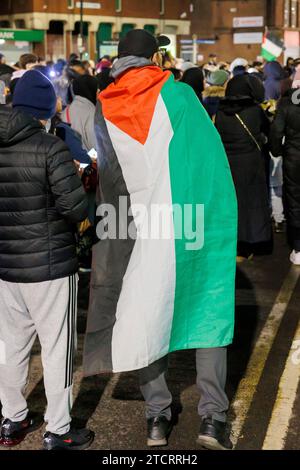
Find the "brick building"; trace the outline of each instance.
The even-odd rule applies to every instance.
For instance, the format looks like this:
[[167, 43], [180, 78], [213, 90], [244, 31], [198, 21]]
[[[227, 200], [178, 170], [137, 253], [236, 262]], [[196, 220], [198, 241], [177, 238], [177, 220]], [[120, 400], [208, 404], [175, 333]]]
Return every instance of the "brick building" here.
[[192, 32], [196, 34], [199, 40], [198, 51], [200, 55], [203, 55], [205, 61], [210, 53], [215, 53], [222, 59], [230, 61], [237, 56], [241, 56], [249, 59], [253, 59], [260, 55], [263, 35], [266, 26], [270, 20], [270, 11], [274, 12], [267, 0], [243, 0], [239, 1], [221, 0], [212, 0], [205, 3], [205, 8], [203, 9], [203, 1], [196, 2], [195, 8], [196, 12], [192, 20]]
[[[282, 35], [285, 39], [286, 49], [285, 55], [299, 56], [300, 30], [300, 0], [116, 0], [92, 0], [84, 2], [84, 17], [83, 40], [85, 48], [91, 58], [96, 58], [100, 55], [115, 51], [117, 40], [129, 30], [136, 27], [147, 29], [154, 33], [165, 33], [173, 37], [174, 44], [177, 48], [177, 55], [183, 55], [191, 60], [197, 55], [205, 61], [210, 53], [215, 53], [226, 61], [238, 56], [254, 59], [260, 54], [262, 37], [266, 26]], [[80, 2], [76, 0], [5, 0], [0, 3], [0, 49], [14, 58], [21, 52], [31, 50], [50, 59], [67, 56], [73, 51], [78, 52], [78, 36], [80, 32]]]
[[279, 18], [282, 14], [282, 21], [284, 38], [286, 50], [285, 53], [285, 58], [290, 56], [295, 57], [300, 57], [300, 0], [281, 0], [280, 1], [277, 7], [277, 15]]
[[[117, 39], [133, 28], [145, 28], [152, 32], [169, 34], [175, 36], [190, 33], [191, 17], [190, 7], [192, 2], [187, 0], [130, 0], [94, 0], [83, 2], [84, 10], [84, 18], [83, 39], [85, 50], [89, 52], [90, 57], [95, 59], [99, 54], [99, 47], [103, 45], [103, 51], [114, 45], [109, 43]], [[73, 51], [77, 52], [77, 42], [80, 31], [80, 2], [75, 0], [8, 0], [0, 4], [0, 39], [5, 40], [5, 28], [12, 28], [44, 31], [44, 40], [38, 42], [34, 41], [31, 47], [35, 52], [48, 58], [66, 57]], [[22, 42], [22, 30], [17, 36], [17, 42]]]
[[251, 60], [260, 55], [262, 35], [267, 27], [283, 38], [285, 42], [286, 50], [282, 60], [289, 56], [300, 57], [300, 0], [215, 0], [205, 1], [197, 0], [195, 4], [192, 19], [191, 32], [196, 34], [199, 40], [198, 53], [204, 56], [205, 60], [210, 53], [215, 53], [226, 60], [231, 60], [237, 56], [241, 56]]
[[200, 49], [204, 54], [215, 53], [221, 58], [230, 61], [236, 57], [240, 56], [251, 59], [255, 58], [260, 54], [263, 35], [267, 20], [266, 1], [262, 0], [231, 1], [225, 0], [210, 0], [211, 28], [210, 38], [215, 41], [214, 43], [200, 45]]

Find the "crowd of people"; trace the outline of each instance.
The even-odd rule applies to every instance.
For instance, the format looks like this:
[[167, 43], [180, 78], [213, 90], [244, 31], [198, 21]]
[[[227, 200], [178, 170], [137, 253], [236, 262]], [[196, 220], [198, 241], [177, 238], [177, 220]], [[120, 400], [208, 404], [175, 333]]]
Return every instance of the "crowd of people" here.
[[250, 258], [272, 239], [272, 233], [286, 233], [292, 249], [290, 259], [293, 264], [300, 265], [299, 226], [297, 215], [300, 205], [297, 188], [299, 183], [297, 176], [297, 154], [299, 136], [296, 121], [299, 103], [292, 99], [300, 85], [300, 59], [288, 58], [285, 68], [276, 60], [264, 63], [259, 61], [249, 62], [243, 58], [237, 58], [232, 63], [218, 62], [216, 56], [212, 54], [208, 63], [196, 68], [193, 64], [183, 63], [184, 73], [179, 79], [193, 88], [219, 132], [227, 154], [237, 194], [239, 213], [238, 242], [238, 263]]
[[[300, 266], [300, 173], [297, 153], [300, 148], [300, 125], [297, 120], [300, 109], [300, 60], [289, 59], [285, 68], [277, 61], [265, 63], [238, 58], [231, 63], [221, 62], [212, 54], [203, 66], [174, 58], [166, 51], [169, 41], [167, 37], [156, 38], [146, 31], [134, 29], [121, 40], [116, 58], [105, 56], [96, 64], [72, 54], [68, 61], [46, 62], [33, 54], [22, 54], [18, 63], [10, 66], [0, 54], [0, 396], [3, 416], [0, 435], [0, 446], [13, 447], [42, 425], [42, 420], [29, 412], [24, 395], [32, 346], [37, 336], [41, 345], [45, 388], [47, 399], [45, 449], [85, 449], [91, 445], [95, 434], [87, 429], [74, 429], [71, 425], [73, 363], [76, 346], [76, 328], [78, 271], [92, 271], [90, 301], [84, 357], [85, 375], [111, 371], [139, 370], [140, 389], [146, 403], [148, 446], [165, 446], [172, 426], [171, 395], [165, 378], [168, 352], [184, 349], [196, 349], [197, 383], [201, 396], [198, 410], [201, 422], [197, 443], [209, 449], [233, 449], [226, 425], [229, 403], [225, 392], [226, 374], [226, 347], [232, 342], [234, 319], [234, 286], [236, 264], [250, 259], [272, 241], [273, 233], [286, 232], [291, 246], [291, 262]], [[128, 204], [178, 203], [182, 205], [200, 203], [204, 205], [205, 243], [200, 255], [183, 247], [177, 240], [175, 223], [172, 242], [126, 239], [119, 233], [115, 239], [97, 238], [98, 208], [102, 202], [119, 209], [119, 197], [125, 197]], [[123, 223], [128, 225], [139, 218], [133, 211]]]
[[[228, 157], [238, 197], [239, 209], [239, 239], [238, 260], [242, 261], [250, 257], [255, 253], [256, 245], [271, 239], [271, 221], [277, 234], [286, 231], [293, 248], [291, 259], [293, 263], [300, 263], [299, 247], [300, 227], [294, 213], [298, 205], [300, 211], [300, 201], [295, 201], [296, 183], [290, 172], [288, 159], [281, 160], [288, 147], [297, 148], [295, 129], [277, 129], [284, 113], [281, 108], [292, 103], [291, 112], [297, 112], [297, 106], [290, 100], [294, 87], [298, 88], [296, 75], [300, 68], [300, 59], [288, 58], [285, 68], [278, 61], [264, 63], [257, 60], [250, 63], [245, 58], [237, 58], [232, 62], [218, 61], [217, 55], [211, 54], [207, 63], [201, 66], [197, 66], [191, 62], [173, 58], [169, 52], [163, 52], [160, 65], [165, 70], [171, 72], [176, 80], [190, 85], [203, 105], [219, 131]], [[29, 70], [38, 70], [52, 81], [57, 97], [56, 115], [52, 119], [51, 130], [66, 142], [77, 164], [90, 165], [93, 161], [89, 155], [96, 155], [96, 140], [93, 121], [98, 92], [104, 91], [113, 81], [111, 69], [117, 57], [104, 56], [96, 65], [93, 61], [81, 61], [78, 55], [72, 53], [68, 61], [60, 59], [55, 63], [51, 61], [46, 62], [33, 54], [24, 54], [16, 65], [10, 66], [5, 63], [5, 57], [0, 53], [0, 81], [2, 93], [2, 103], [11, 103], [15, 86], [24, 73]], [[286, 137], [286, 130], [292, 142], [282, 145]], [[86, 260], [82, 262], [85, 267], [91, 262]], [[85, 173], [93, 173], [95, 168], [89, 169]], [[89, 215], [93, 221], [92, 209]], [[90, 250], [84, 249], [85, 255]]]

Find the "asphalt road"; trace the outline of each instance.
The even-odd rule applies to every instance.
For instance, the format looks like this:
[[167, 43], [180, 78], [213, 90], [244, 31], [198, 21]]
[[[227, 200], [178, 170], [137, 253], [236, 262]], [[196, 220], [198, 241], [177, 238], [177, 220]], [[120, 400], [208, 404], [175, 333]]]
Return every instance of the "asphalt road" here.
[[[236, 328], [234, 344], [229, 348], [229, 370], [227, 390], [232, 403], [229, 415], [235, 449], [300, 449], [300, 388], [299, 384], [300, 370], [300, 268], [292, 268], [288, 258], [289, 252], [284, 235], [276, 235], [273, 254], [256, 256], [253, 260], [238, 266], [236, 301]], [[79, 295], [79, 347], [76, 361], [75, 386], [74, 421], [81, 426], [87, 425], [95, 431], [96, 437], [91, 449], [119, 450], [128, 449], [146, 449], [146, 428], [143, 403], [135, 373], [93, 377], [82, 380], [80, 367], [87, 299], [87, 279], [82, 277]], [[197, 450], [196, 438], [199, 426], [197, 411], [198, 394], [195, 384], [194, 350], [171, 354], [168, 378], [169, 385], [174, 397], [174, 411], [177, 415], [177, 423], [170, 437], [168, 450]], [[27, 391], [30, 410], [43, 412], [45, 405], [39, 345], [35, 344], [32, 357], [29, 386]], [[42, 429], [28, 437], [17, 449], [41, 449]]]

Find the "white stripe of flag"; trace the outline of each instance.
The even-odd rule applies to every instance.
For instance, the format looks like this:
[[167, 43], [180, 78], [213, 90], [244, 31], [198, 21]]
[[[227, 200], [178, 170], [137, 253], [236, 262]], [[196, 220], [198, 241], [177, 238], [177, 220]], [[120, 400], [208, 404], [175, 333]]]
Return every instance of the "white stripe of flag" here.
[[281, 55], [283, 49], [279, 46], [267, 38], [266, 37], [262, 46], [265, 51], [277, 58], [278, 57]]

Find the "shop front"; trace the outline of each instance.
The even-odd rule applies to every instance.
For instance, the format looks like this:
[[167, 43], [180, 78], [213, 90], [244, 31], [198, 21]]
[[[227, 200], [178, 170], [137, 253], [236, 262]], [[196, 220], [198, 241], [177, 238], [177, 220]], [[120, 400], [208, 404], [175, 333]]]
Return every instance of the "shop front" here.
[[17, 62], [21, 54], [34, 52], [37, 45], [41, 45], [45, 39], [45, 32], [42, 30], [26, 30], [4, 29], [0, 28], [0, 52], [6, 56], [7, 62], [8, 64], [12, 64]]

